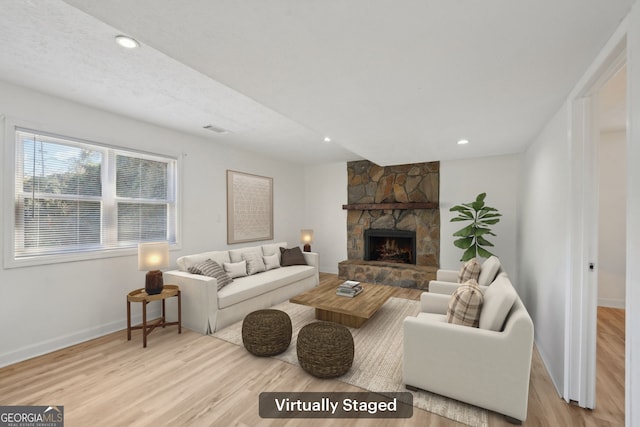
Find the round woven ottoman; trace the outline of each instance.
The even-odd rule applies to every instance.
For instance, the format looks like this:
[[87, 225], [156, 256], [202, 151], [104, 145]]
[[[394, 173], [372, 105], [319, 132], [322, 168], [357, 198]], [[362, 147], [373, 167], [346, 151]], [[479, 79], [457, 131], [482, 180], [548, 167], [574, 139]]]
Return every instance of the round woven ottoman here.
[[292, 325], [291, 320], [287, 313], [279, 310], [269, 309], [265, 309], [252, 312], [244, 318], [242, 326], [242, 338], [245, 348], [251, 353], [257, 356], [271, 356], [279, 354], [287, 350], [291, 341], [292, 331]]
[[326, 378], [338, 377], [346, 373], [352, 366], [354, 355], [354, 342], [350, 332], [345, 326], [330, 322], [319, 321], [308, 324], [299, 330], [297, 341], [297, 357], [301, 367], [315, 377]]

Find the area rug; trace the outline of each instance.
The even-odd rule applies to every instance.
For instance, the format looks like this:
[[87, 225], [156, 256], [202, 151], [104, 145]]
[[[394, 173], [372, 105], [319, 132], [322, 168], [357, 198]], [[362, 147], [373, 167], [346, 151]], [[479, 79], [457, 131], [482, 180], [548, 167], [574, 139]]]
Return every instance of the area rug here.
[[[407, 392], [402, 381], [402, 361], [403, 333], [402, 322], [406, 316], [415, 316], [419, 311], [419, 302], [400, 298], [390, 298], [377, 313], [360, 328], [349, 328], [354, 339], [355, 353], [352, 368], [344, 375], [335, 379], [374, 392]], [[422, 391], [412, 392], [414, 406], [430, 412], [470, 426], [488, 426], [488, 411], [483, 409], [435, 394]], [[299, 366], [295, 344], [298, 332], [303, 326], [314, 321], [315, 308], [289, 303], [288, 301], [272, 307], [287, 312], [291, 318], [293, 327], [292, 343], [285, 352], [274, 357], [285, 362]], [[242, 347], [242, 320], [212, 335]]]

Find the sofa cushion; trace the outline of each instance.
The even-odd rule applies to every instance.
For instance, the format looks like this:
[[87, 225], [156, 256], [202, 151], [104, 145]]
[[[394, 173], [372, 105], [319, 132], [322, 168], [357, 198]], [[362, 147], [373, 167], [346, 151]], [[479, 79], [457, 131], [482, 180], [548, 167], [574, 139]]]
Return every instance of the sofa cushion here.
[[288, 249], [284, 248], [280, 248], [281, 256], [281, 266], [303, 265], [307, 265], [306, 261], [303, 254], [299, 247], [296, 247]]
[[188, 268], [194, 264], [203, 262], [210, 259], [222, 266], [226, 261], [226, 263], [231, 262], [229, 251], [211, 251], [202, 253], [184, 256], [177, 258], [177, 263], [180, 271], [188, 271]]
[[300, 281], [315, 275], [316, 269], [311, 266], [305, 266], [298, 265], [266, 271], [258, 274], [235, 279], [232, 284], [222, 289], [218, 294], [218, 305], [220, 309], [227, 307], [274, 290], [292, 283]]
[[471, 279], [458, 287], [450, 298], [446, 316], [449, 323], [464, 325], [465, 326], [478, 327], [481, 312], [483, 304], [483, 295], [476, 281]]
[[265, 265], [266, 270], [270, 270], [272, 269], [279, 268], [280, 266], [280, 262], [279, 253], [277, 254], [273, 253], [275, 254], [270, 255], [266, 255], [262, 257]]
[[484, 294], [484, 304], [480, 315], [479, 328], [484, 329], [498, 331], [502, 330], [508, 314], [517, 298], [516, 292], [506, 274], [502, 272], [486, 290]]
[[217, 289], [220, 290], [225, 286], [233, 282], [233, 280], [224, 270], [218, 263], [210, 259], [208, 259], [203, 262], [194, 264], [188, 268], [188, 272], [194, 274], [204, 275], [209, 277], [213, 277], [217, 279]]
[[266, 269], [264, 262], [262, 258], [262, 252], [257, 250], [252, 252], [243, 252], [242, 257], [246, 262], [247, 275], [250, 275], [265, 271]]
[[247, 275], [246, 261], [242, 260], [244, 261], [233, 263], [224, 263], [224, 269], [227, 274], [232, 278], [242, 277]]
[[458, 275], [458, 283], [464, 283], [470, 280], [474, 280], [477, 281], [481, 270], [480, 265], [475, 257], [467, 261], [462, 267]]
[[261, 254], [262, 254], [262, 248], [259, 246], [250, 246], [252, 247], [247, 247], [236, 249], [232, 249], [228, 251], [232, 263], [236, 263], [242, 261], [243, 261], [242, 253], [257, 252]]
[[281, 254], [280, 249], [281, 247], [286, 248], [288, 247], [287, 242], [281, 242], [277, 243], [269, 244], [262, 245], [262, 254], [265, 256], [269, 256], [275, 254], [277, 255], [278, 259], [278, 263], [280, 263], [280, 258]]
[[492, 256], [485, 260], [481, 266], [479, 275], [478, 280], [479, 285], [484, 286], [489, 286], [495, 279], [500, 269], [501, 265], [499, 260], [496, 256]]

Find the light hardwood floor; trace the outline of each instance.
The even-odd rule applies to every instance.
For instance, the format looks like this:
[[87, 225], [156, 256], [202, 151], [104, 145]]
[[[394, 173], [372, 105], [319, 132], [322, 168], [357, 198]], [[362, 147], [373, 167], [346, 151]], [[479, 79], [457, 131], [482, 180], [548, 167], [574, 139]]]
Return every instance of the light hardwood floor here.
[[[363, 391], [355, 387], [335, 380], [322, 380], [311, 377], [298, 367], [275, 359], [254, 357], [241, 347], [187, 330], [178, 336], [175, 326], [155, 330], [149, 337], [148, 348], [142, 349], [140, 331], [134, 331], [132, 342], [126, 340], [126, 330], [0, 369], [0, 405], [64, 405], [66, 426], [328, 426], [457, 426], [461, 424], [415, 408], [413, 418], [400, 420], [354, 419], [305, 420], [261, 419], [258, 414], [258, 396], [261, 391]], [[538, 354], [534, 348], [527, 426], [624, 426], [624, 310], [599, 309], [597, 409], [590, 411], [567, 404], [557, 394]], [[420, 291], [398, 289], [395, 296], [410, 299], [419, 299]], [[502, 416], [490, 412], [490, 426], [510, 426]], [[322, 274], [321, 281], [333, 276]]]

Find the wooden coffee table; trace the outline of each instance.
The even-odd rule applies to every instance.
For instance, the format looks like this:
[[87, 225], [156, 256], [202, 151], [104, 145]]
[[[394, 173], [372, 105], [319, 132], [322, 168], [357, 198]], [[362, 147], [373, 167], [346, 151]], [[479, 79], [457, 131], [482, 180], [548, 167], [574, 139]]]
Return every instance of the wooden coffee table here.
[[336, 295], [336, 289], [344, 280], [336, 278], [325, 284], [314, 288], [288, 300], [293, 303], [315, 307], [316, 319], [338, 323], [351, 327], [358, 328], [374, 315], [377, 311], [395, 292], [395, 288], [391, 286], [362, 283], [363, 292], [352, 298]]

